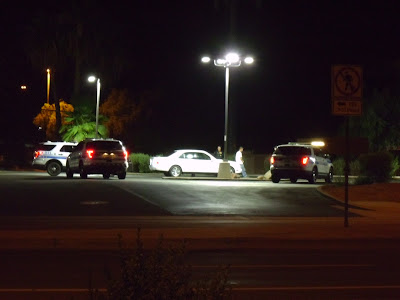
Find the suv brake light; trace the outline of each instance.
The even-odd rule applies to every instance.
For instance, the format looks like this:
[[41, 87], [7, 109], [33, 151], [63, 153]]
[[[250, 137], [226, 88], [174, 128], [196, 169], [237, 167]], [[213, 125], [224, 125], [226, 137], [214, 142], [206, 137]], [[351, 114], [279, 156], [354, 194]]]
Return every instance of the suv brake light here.
[[124, 151], [124, 158], [127, 159], [128, 159], [128, 151]]
[[270, 160], [270, 164], [274, 164], [275, 160], [274, 157], [271, 156]]
[[86, 150], [86, 151], [88, 158], [92, 159], [93, 158], [94, 150], [88, 149], [90, 150]]
[[34, 157], [37, 158], [42, 155], [43, 155], [43, 151], [39, 150], [37, 151], [36, 152], [35, 150]]
[[307, 156], [305, 157], [303, 157], [301, 161], [303, 165], [306, 165], [308, 163], [309, 157]]

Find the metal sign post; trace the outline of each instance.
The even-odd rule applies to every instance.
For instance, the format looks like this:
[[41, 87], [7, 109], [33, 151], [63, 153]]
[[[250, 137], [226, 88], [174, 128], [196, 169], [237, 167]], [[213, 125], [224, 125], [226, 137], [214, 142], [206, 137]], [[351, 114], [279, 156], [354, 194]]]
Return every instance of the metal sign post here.
[[331, 74], [332, 84], [331, 88], [332, 90], [332, 115], [345, 116], [346, 120], [345, 129], [345, 166], [344, 170], [345, 180], [345, 200], [344, 223], [345, 228], [349, 226], [348, 215], [348, 204], [349, 200], [348, 193], [349, 175], [350, 167], [349, 169], [350, 152], [349, 129], [349, 116], [360, 116], [362, 113], [362, 69], [360, 66], [348, 65], [334, 65], [332, 68], [332, 76]]

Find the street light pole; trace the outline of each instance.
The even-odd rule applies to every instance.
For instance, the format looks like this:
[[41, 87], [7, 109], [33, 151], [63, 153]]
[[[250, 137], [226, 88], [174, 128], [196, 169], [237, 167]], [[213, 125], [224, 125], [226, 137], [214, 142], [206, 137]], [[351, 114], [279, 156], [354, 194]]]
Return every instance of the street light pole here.
[[[96, 128], [95, 137], [97, 140], [98, 136], [98, 128], [99, 110], [100, 92], [100, 78], [97, 78], [97, 88], [96, 105]], [[90, 76], [88, 79], [89, 82], [93, 82], [96, 81], [96, 77], [94, 76]]]
[[49, 104], [49, 100], [50, 84], [50, 69], [47, 69], [47, 104]]
[[228, 145], [227, 140], [228, 132], [228, 128], [229, 104], [229, 67], [227, 66], [224, 68], [226, 69], [225, 72], [225, 120], [224, 139], [224, 160], [228, 161], [227, 160], [227, 151]]
[[[227, 161], [228, 136], [228, 129], [229, 95], [229, 67], [237, 67], [241, 66], [242, 61], [240, 57], [237, 53], [229, 53], [223, 58], [214, 59], [214, 65], [218, 67], [225, 67], [225, 119], [224, 142], [224, 160]], [[243, 59], [245, 64], [252, 64], [255, 60], [251, 57], [247, 57]], [[209, 63], [211, 60], [211, 58], [207, 56], [200, 59], [204, 63]]]
[[98, 126], [99, 112], [99, 108], [100, 92], [100, 80], [98, 77], [97, 82], [97, 95], [96, 112], [96, 131], [95, 138], [98, 138]]

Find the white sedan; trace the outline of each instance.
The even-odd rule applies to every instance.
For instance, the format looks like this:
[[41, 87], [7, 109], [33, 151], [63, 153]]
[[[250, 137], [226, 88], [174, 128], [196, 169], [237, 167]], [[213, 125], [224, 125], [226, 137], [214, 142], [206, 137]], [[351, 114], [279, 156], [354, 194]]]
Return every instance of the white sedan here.
[[[178, 177], [183, 173], [196, 174], [194, 173], [214, 174], [218, 174], [219, 166], [223, 160], [215, 158], [214, 156], [207, 152], [202, 150], [177, 150], [169, 156], [163, 157], [151, 157], [149, 166], [150, 170], [163, 172], [167, 176]], [[241, 168], [239, 164], [233, 161], [229, 161], [231, 169], [231, 173], [241, 173]]]

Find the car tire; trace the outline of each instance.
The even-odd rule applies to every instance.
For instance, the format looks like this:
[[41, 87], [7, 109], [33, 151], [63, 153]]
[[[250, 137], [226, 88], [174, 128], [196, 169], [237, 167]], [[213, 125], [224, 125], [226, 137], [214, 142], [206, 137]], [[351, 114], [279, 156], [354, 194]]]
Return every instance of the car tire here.
[[46, 169], [49, 175], [52, 176], [57, 176], [61, 173], [62, 169], [62, 167], [60, 163], [55, 161], [52, 161], [48, 163]]
[[169, 173], [172, 177], [178, 177], [182, 174], [182, 170], [180, 166], [176, 165], [175, 165], [170, 168]]
[[327, 176], [325, 179], [325, 182], [328, 183], [332, 183], [333, 181], [333, 168], [330, 168]]
[[291, 177], [293, 178], [290, 178], [291, 183], [296, 183], [297, 182], [297, 178]]
[[66, 175], [68, 179], [73, 178], [73, 173], [71, 169], [70, 168], [69, 164], [67, 162], [66, 171]]
[[121, 173], [118, 173], [118, 179], [121, 179], [122, 180], [126, 178], [126, 171], [122, 171]]
[[109, 179], [110, 178], [110, 174], [108, 173], [104, 173], [103, 176], [104, 179]]
[[275, 183], [279, 183], [280, 179], [277, 175], [272, 175], [271, 178], [272, 182]]
[[308, 180], [310, 184], [315, 184], [317, 180], [318, 175], [318, 171], [317, 168], [313, 168], [310, 178]]
[[80, 178], [83, 179], [87, 179], [87, 173], [84, 169], [82, 162], [79, 167]]

